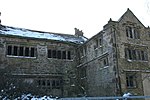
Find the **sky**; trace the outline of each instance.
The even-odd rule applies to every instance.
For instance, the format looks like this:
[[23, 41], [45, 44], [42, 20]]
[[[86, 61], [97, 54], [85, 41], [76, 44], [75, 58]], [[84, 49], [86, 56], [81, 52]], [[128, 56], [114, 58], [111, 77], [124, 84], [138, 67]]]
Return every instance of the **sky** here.
[[41, 31], [52, 32], [56, 33], [73, 34], [75, 33], [74, 28], [78, 28], [78, 29], [83, 31], [85, 37], [89, 38], [96, 34], [103, 29], [103, 26], [108, 22], [111, 17], [113, 21], [117, 21], [127, 10], [128, 7], [138, 18], [146, 27], [150, 25], [150, 0], [0, 0], [0, 10], [1, 14], [0, 18], [1, 20], [1, 24], [8, 26], [12, 26], [16, 27], [29, 29]]

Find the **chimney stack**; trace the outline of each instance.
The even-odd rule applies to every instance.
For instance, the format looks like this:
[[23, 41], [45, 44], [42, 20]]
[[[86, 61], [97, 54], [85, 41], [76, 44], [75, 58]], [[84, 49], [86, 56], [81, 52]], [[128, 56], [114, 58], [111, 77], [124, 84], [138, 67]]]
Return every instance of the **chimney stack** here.
[[74, 27], [75, 31], [75, 36], [79, 36], [77, 37], [82, 36], [83, 36], [83, 34], [82, 30], [80, 31], [79, 29], [75, 28]]

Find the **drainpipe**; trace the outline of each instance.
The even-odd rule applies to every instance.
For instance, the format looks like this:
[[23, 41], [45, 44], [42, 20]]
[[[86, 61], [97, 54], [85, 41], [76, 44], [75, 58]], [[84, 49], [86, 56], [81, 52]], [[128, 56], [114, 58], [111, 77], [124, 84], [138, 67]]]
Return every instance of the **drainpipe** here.
[[115, 51], [116, 55], [116, 71], [118, 82], [117, 80], [119, 87], [119, 94], [122, 95], [121, 82], [119, 74], [119, 69], [118, 65], [119, 67], [118, 60], [118, 53], [117, 44], [116, 33], [116, 29], [113, 25], [113, 32], [114, 30], [113, 34], [114, 32], [114, 37], [115, 47], [116, 53]]

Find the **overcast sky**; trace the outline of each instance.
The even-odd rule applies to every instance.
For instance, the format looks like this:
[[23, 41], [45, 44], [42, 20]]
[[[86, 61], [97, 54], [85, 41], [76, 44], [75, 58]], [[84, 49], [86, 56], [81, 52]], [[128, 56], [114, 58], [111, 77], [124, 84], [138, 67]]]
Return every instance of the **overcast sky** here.
[[103, 27], [108, 21], [111, 18], [116, 21], [122, 16], [127, 9], [128, 7], [133, 12], [146, 27], [149, 25], [150, 27], [150, 0], [0, 0], [0, 6], [1, 18], [0, 16], [3, 25], [11, 26], [30, 29], [35, 30], [51, 32], [60, 33], [70, 34], [74, 34], [74, 27], [78, 28], [84, 32], [84, 36], [88, 37], [89, 38], [94, 35], [101, 31]]

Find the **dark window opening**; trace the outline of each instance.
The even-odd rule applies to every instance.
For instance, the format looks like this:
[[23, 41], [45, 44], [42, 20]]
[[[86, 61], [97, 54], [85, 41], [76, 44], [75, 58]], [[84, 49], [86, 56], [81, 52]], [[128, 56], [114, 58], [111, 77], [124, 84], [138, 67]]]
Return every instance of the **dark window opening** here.
[[30, 56], [33, 57], [35, 56], [35, 48], [31, 48], [31, 52]]
[[19, 47], [15, 46], [14, 47], [13, 55], [16, 56], [17, 56], [17, 52], [18, 48]]
[[45, 86], [46, 85], [45, 80], [42, 80], [42, 85]]
[[135, 75], [129, 75], [131, 74], [128, 75], [127, 73], [126, 78], [126, 84], [128, 88], [131, 88], [136, 87], [136, 79]]
[[71, 59], [71, 53], [72, 52], [68, 51], [68, 57], [67, 57], [70, 61]]
[[132, 60], [132, 53], [130, 49], [128, 49], [128, 54], [130, 55], [128, 55], [130, 60]]
[[145, 58], [144, 55], [144, 51], [141, 51], [141, 54], [142, 60], [146, 60], [143, 58]]
[[103, 60], [103, 64], [104, 66], [108, 66], [108, 58], [107, 58]]
[[62, 59], [66, 59], [66, 51], [63, 51], [62, 54]]
[[50, 80], [47, 80], [47, 86], [50, 86]]
[[61, 59], [61, 51], [57, 51], [57, 58], [60, 59]]
[[56, 58], [56, 50], [52, 50], [52, 57], [55, 58]]
[[38, 84], [40, 87], [41, 83], [41, 80], [38, 80]]
[[8, 46], [7, 49], [7, 55], [12, 55], [12, 46]]
[[50, 48], [48, 51], [48, 58], [52, 58], [52, 54]]
[[52, 86], [54, 89], [55, 85], [55, 80], [52, 80]]
[[29, 48], [27, 46], [25, 49], [25, 56], [29, 56]]
[[23, 56], [23, 50], [24, 52], [23, 48], [24, 49], [23, 47], [19, 47], [19, 56]]
[[102, 45], [103, 43], [102, 38], [100, 38], [99, 41], [99, 45]]
[[140, 35], [138, 29], [137, 29], [134, 27], [127, 26], [126, 29], [126, 36], [134, 39], [140, 39]]
[[132, 50], [133, 60], [136, 60], [136, 50]]

